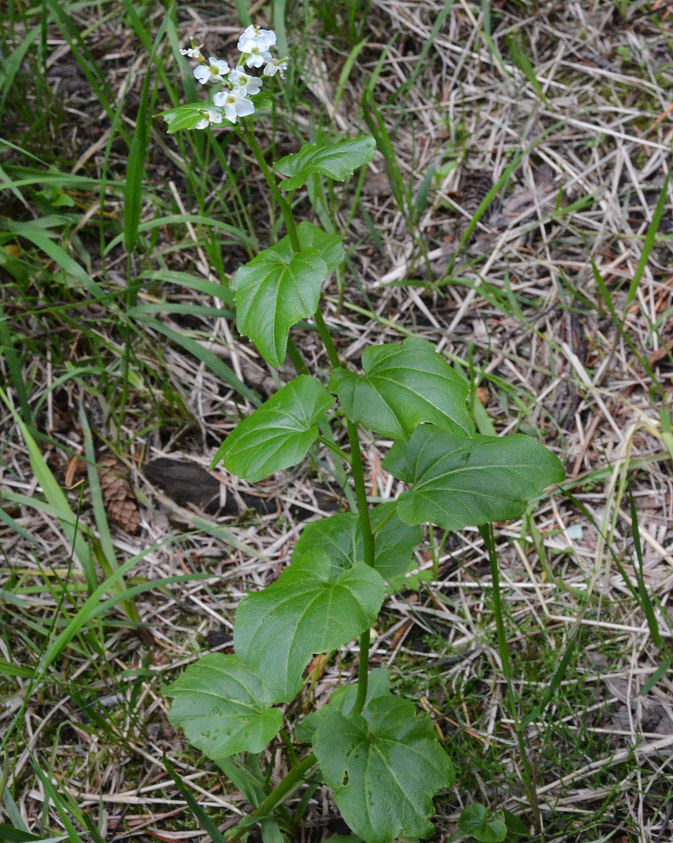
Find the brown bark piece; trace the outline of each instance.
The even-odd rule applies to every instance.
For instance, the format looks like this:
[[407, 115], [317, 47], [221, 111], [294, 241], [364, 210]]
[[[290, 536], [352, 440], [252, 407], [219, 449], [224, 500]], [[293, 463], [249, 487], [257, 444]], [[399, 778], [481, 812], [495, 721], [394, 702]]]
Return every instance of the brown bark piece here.
[[149, 481], [159, 487], [173, 500], [181, 507], [191, 503], [201, 506], [206, 506], [214, 497], [219, 496], [220, 484], [216, 478], [198, 464], [188, 460], [180, 460], [160, 457], [144, 465], [143, 472]]
[[130, 534], [136, 534], [140, 526], [140, 517], [136, 498], [128, 481], [126, 467], [113, 455], [107, 452], [98, 461], [99, 474], [103, 501], [109, 518], [116, 524]]

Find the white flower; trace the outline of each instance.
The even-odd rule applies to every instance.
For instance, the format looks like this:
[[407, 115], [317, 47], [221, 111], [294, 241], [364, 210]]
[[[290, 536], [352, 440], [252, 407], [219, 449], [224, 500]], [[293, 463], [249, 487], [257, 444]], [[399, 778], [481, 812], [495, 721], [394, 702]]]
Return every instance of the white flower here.
[[259, 68], [264, 64], [272, 61], [272, 54], [267, 50], [263, 50], [253, 45], [249, 50], [246, 51], [248, 54], [245, 60], [246, 66], [252, 68]]
[[204, 61], [205, 63], [205, 58], [201, 52], [201, 47], [204, 45], [201, 45], [197, 47], [192, 46], [191, 48], [184, 49], [180, 48], [180, 53], [184, 56], [197, 61]]
[[270, 30], [265, 30], [253, 25], [249, 25], [240, 37], [237, 46], [239, 51], [245, 53], [251, 52], [251, 47], [255, 47], [262, 51], [267, 50], [276, 44], [276, 35], [274, 31]]
[[267, 63], [264, 68], [263, 73], [264, 76], [273, 77], [277, 73], [279, 73], [281, 78], [284, 78], [284, 74], [288, 66], [288, 59], [283, 59], [281, 60], [273, 60]]
[[222, 81], [223, 77], [229, 73], [229, 67], [226, 61], [210, 56], [208, 60], [209, 64], [201, 64], [194, 68], [194, 75], [198, 81], [204, 84], [209, 82], [214, 83]]
[[237, 46], [239, 51], [246, 55], [245, 66], [258, 68], [264, 64], [272, 61], [272, 56], [268, 49], [276, 44], [276, 34], [271, 30], [265, 30], [255, 26], [249, 25], [239, 39]]
[[228, 76], [228, 82], [238, 89], [241, 94], [251, 96], [257, 94], [260, 90], [262, 86], [262, 80], [258, 77], [251, 76], [238, 69], [233, 69]]
[[236, 123], [238, 117], [251, 115], [254, 111], [254, 104], [242, 95], [240, 89], [234, 88], [234, 89], [217, 92], [213, 97], [214, 104], [224, 108], [225, 116], [231, 123]]
[[204, 116], [194, 127], [198, 129], [205, 129], [211, 124], [218, 124], [222, 122], [222, 113], [214, 109], [207, 108], [201, 112]]

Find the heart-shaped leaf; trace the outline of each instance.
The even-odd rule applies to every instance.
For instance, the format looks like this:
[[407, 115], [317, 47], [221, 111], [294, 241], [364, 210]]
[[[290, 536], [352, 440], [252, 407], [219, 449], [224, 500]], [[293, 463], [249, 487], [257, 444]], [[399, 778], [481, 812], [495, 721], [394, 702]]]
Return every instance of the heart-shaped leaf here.
[[270, 693], [257, 676], [234, 655], [210, 653], [192, 665], [173, 683], [163, 690], [174, 699], [169, 717], [172, 724], [183, 728], [190, 742], [212, 759], [217, 760], [245, 751], [261, 752], [280, 729], [282, 722], [282, 711], [270, 707], [272, 701]]
[[238, 476], [255, 482], [272, 473], [296, 464], [304, 458], [310, 446], [319, 435], [317, 422], [333, 403], [332, 397], [318, 381], [307, 375], [300, 375], [282, 388], [249, 416], [241, 422], [218, 449], [212, 464], [222, 459], [226, 468]]
[[547, 485], [561, 481], [565, 475], [561, 463], [550, 451], [530, 437], [519, 434], [502, 437], [476, 435], [471, 440], [455, 436], [432, 425], [420, 425], [408, 442], [397, 442], [383, 461], [382, 466], [397, 478], [414, 485], [412, 489], [403, 493], [398, 500], [398, 511], [401, 519], [407, 524], [420, 524], [428, 521], [450, 530], [518, 517], [523, 513], [530, 499], [540, 494]]
[[[299, 724], [295, 732], [296, 739], [303, 743], [312, 742], [314, 734], [323, 715], [336, 709], [347, 717], [352, 711], [357, 697], [358, 685], [354, 683], [347, 685], [342, 685], [333, 692], [329, 700], [329, 704], [308, 714]], [[389, 693], [390, 685], [390, 674], [386, 669], [378, 668], [369, 672], [368, 679], [368, 686], [365, 707], [367, 707], [372, 699], [383, 696]]]
[[376, 145], [373, 137], [363, 136], [355, 139], [328, 144], [305, 144], [298, 153], [286, 156], [275, 164], [276, 169], [286, 177], [279, 185], [285, 190], [294, 190], [305, 184], [311, 175], [320, 174], [335, 180], [342, 181], [352, 174], [355, 169], [373, 160]]
[[[423, 532], [421, 526], [410, 526], [400, 520], [396, 511], [396, 501], [379, 505], [370, 511], [370, 518], [375, 538], [375, 569], [387, 581], [406, 574], [414, 562], [413, 552], [421, 540]], [[293, 560], [321, 550], [327, 553], [338, 568], [346, 569], [364, 560], [364, 544], [357, 515], [353, 513], [340, 513], [306, 525], [293, 551]]]
[[294, 251], [289, 236], [284, 237], [274, 246], [264, 251], [237, 271], [233, 277], [232, 284], [236, 291], [237, 323], [240, 332], [252, 340], [269, 364], [280, 367], [285, 359], [289, 329], [299, 320], [313, 316], [317, 309], [322, 285], [329, 274], [345, 257], [340, 237], [328, 234], [310, 223], [301, 223], [297, 230], [301, 251]]
[[259, 593], [252, 594], [242, 601], [236, 613], [234, 639], [237, 654], [253, 672], [262, 677], [275, 702], [291, 701], [301, 688], [303, 671], [314, 654], [337, 649], [371, 627], [377, 616], [385, 594], [384, 581], [374, 569], [360, 562], [346, 570], [340, 569], [324, 551], [317, 551], [309, 555], [303, 555], [280, 575], [277, 581]]
[[321, 709], [314, 723], [313, 747], [327, 784], [333, 788], [335, 801], [348, 825], [368, 843], [388, 843], [399, 836], [410, 838], [426, 837], [434, 831], [429, 819], [433, 812], [432, 798], [439, 789], [451, 786], [454, 775], [451, 761], [439, 743], [431, 720], [426, 714], [418, 714], [411, 702], [387, 693], [369, 699], [361, 715], [347, 712], [343, 697]]
[[384, 436], [396, 439], [409, 437], [421, 422], [430, 422], [450, 432], [469, 437], [474, 433], [474, 424], [466, 404], [469, 388], [467, 381], [453, 370], [428, 341], [418, 338], [408, 338], [403, 344], [391, 343], [367, 348], [361, 357], [365, 375], [361, 376], [342, 368], [333, 369], [328, 388], [337, 394], [344, 411], [350, 420], [359, 423]]
[[[297, 226], [298, 239], [302, 249], [310, 247], [316, 247], [327, 265], [329, 273], [333, 272], [345, 259], [345, 253], [342, 243], [342, 239], [337, 235], [329, 234], [314, 224], [304, 221]], [[274, 248], [285, 257], [289, 257], [293, 251], [289, 237], [284, 237]]]
[[284, 362], [290, 328], [301, 319], [313, 316], [317, 308], [322, 285], [328, 275], [328, 268], [316, 247], [310, 247], [286, 256], [274, 247], [264, 251], [237, 271], [232, 281], [236, 290], [237, 324], [239, 331], [253, 341], [264, 358], [273, 366], [280, 367]]

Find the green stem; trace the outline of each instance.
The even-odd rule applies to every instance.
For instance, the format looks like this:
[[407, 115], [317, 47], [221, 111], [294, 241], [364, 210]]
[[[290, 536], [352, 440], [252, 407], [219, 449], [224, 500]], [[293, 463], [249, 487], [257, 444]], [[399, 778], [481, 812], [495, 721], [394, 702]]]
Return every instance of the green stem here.
[[[375, 541], [370, 520], [359, 439], [357, 425], [349, 420], [347, 422], [348, 435], [351, 448], [351, 468], [355, 487], [360, 525], [363, 538], [364, 550], [364, 562], [374, 568], [375, 556]], [[368, 687], [370, 632], [368, 628], [360, 637], [359, 646], [358, 689], [354, 710], [357, 714], [364, 708]]]
[[351, 459], [349, 455], [326, 437], [322, 435], [319, 435], [318, 440], [319, 441], [335, 454], [339, 456], [347, 465], [351, 465]]
[[303, 359], [299, 350], [291, 337], [288, 337], [287, 352], [298, 374], [309, 374], [308, 366]]
[[285, 777], [252, 812], [239, 822], [226, 838], [228, 843], [239, 840], [248, 828], [271, 814], [273, 810], [287, 798], [294, 789], [302, 783], [306, 774], [317, 762], [316, 756], [312, 753], [294, 767], [290, 771]]
[[[374, 568], [375, 554], [375, 541], [371, 525], [357, 424], [347, 420], [347, 427], [351, 456], [349, 462], [352, 472], [356, 495], [357, 511], [364, 543], [364, 561]], [[301, 251], [297, 228], [292, 213], [291, 205], [281, 193], [277, 185], [275, 177], [264, 157], [251, 125], [248, 121], [244, 121], [245, 138], [259, 165], [275, 200], [279, 207], [284, 220], [293, 251]], [[368, 686], [368, 676], [370, 633], [368, 629], [360, 637], [360, 653], [358, 673], [358, 691], [354, 711], [361, 712], [365, 704]], [[337, 368], [341, 366], [338, 353], [321, 312], [317, 310], [314, 316], [317, 328], [332, 367]]]
[[319, 334], [327, 352], [330, 363], [333, 368], [339, 368], [341, 365], [337, 351], [328, 328], [320, 311], [321, 310], [317, 310], [314, 316]]
[[279, 207], [287, 228], [288, 234], [294, 251], [301, 251], [301, 246], [298, 237], [297, 230], [292, 213], [291, 207], [289, 203], [281, 193], [277, 185], [275, 177], [267, 163], [253, 130], [247, 121], [245, 121], [245, 139], [254, 155], [260, 167], [273, 196]]
[[358, 714], [363, 710], [366, 700], [368, 688], [369, 662], [370, 630], [368, 629], [360, 636], [359, 645], [358, 685], [357, 695], [353, 710]]
[[347, 419], [347, 427], [351, 450], [351, 466], [355, 488], [358, 507], [358, 513], [363, 534], [364, 548], [364, 561], [374, 568], [375, 554], [374, 538], [370, 520], [366, 489], [363, 470], [362, 457], [359, 441], [357, 425]]

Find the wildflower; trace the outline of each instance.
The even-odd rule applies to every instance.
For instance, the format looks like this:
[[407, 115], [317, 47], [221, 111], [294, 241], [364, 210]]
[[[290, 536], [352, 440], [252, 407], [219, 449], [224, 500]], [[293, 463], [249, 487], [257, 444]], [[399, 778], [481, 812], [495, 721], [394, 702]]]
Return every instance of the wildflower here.
[[251, 25], [244, 30], [239, 39], [237, 47], [240, 52], [247, 53], [251, 52], [251, 47], [256, 47], [261, 50], [267, 50], [276, 44], [276, 34], [271, 30], [264, 30], [257, 26]]
[[257, 94], [261, 88], [262, 84], [262, 80], [258, 77], [251, 76], [238, 69], [233, 69], [228, 76], [228, 82], [243, 95], [251, 96]]
[[192, 47], [185, 49], [180, 48], [180, 52], [182, 55], [200, 62], [205, 62], [205, 58], [201, 52], [202, 45], [195, 47], [192, 41]]
[[279, 73], [281, 78], [284, 78], [284, 74], [288, 66], [288, 59], [276, 60], [273, 59], [266, 64], [263, 71], [263, 76], [272, 77], [277, 73]]
[[251, 115], [254, 111], [254, 104], [244, 96], [238, 88], [218, 92], [214, 95], [213, 100], [214, 104], [224, 108], [225, 116], [231, 123], [236, 123], [238, 117]]
[[215, 109], [207, 108], [201, 112], [204, 116], [194, 127], [198, 129], [205, 129], [211, 124], [218, 124], [222, 122], [222, 113]]
[[210, 56], [208, 60], [209, 64], [199, 64], [194, 70], [194, 75], [198, 81], [203, 84], [220, 82], [229, 72], [229, 67], [226, 61]]
[[249, 50], [246, 51], [247, 54], [245, 60], [246, 67], [260, 68], [264, 63], [269, 63], [272, 59], [271, 53], [266, 50], [262, 50], [255, 46], [251, 46]]
[[245, 63], [247, 67], [252, 67], [259, 68], [264, 64], [272, 61], [272, 56], [268, 49], [276, 44], [276, 34], [271, 30], [265, 30], [255, 26], [249, 25], [239, 39], [237, 46], [238, 50], [245, 55]]

